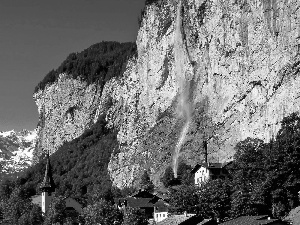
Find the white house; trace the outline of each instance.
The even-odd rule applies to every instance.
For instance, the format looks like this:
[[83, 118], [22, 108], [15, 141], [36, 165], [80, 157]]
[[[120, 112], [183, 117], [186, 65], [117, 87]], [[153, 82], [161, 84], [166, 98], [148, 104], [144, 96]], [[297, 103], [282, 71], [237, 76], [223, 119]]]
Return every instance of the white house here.
[[215, 179], [219, 179], [217, 178], [224, 179], [228, 176], [228, 173], [225, 167], [226, 164], [227, 166], [227, 163], [200, 163], [202, 164], [197, 164], [191, 172], [191, 173], [195, 174], [194, 180], [195, 178], [195, 185], [201, 186], [202, 184], [210, 179], [214, 180]]
[[168, 210], [169, 204], [168, 204], [164, 201], [161, 199], [159, 199], [154, 205], [154, 221], [157, 223], [167, 218], [168, 218]]

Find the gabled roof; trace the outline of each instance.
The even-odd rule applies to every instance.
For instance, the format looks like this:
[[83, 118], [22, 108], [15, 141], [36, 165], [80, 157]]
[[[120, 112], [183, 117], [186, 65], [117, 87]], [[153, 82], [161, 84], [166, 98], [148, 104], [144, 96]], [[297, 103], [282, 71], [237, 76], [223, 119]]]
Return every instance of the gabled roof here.
[[278, 225], [281, 224], [285, 224], [285, 223], [278, 219], [272, 219], [266, 215], [263, 215], [259, 216], [242, 216], [225, 222], [220, 224], [221, 225], [264, 225], [268, 224], [269, 225], [274, 224]]
[[131, 195], [131, 197], [142, 198], [153, 198], [156, 196], [147, 191], [142, 189], [139, 189], [139, 190]]
[[[65, 206], [70, 208], [70, 206], [76, 210], [77, 212], [81, 212], [82, 208], [82, 205], [79, 203], [74, 199], [69, 197], [65, 197], [64, 200], [66, 204], [67, 205]], [[42, 208], [42, 195], [36, 195], [32, 197], [31, 196], [31, 201], [32, 203], [37, 205]]]
[[295, 208], [290, 211], [287, 217], [286, 216], [284, 220], [287, 221], [291, 221], [293, 225], [294, 224], [300, 224], [300, 206], [299, 206]]
[[31, 196], [32, 203], [37, 205], [41, 207], [42, 209], [42, 196], [40, 195], [36, 195], [32, 197]]
[[114, 201], [116, 205], [122, 206], [122, 204], [126, 204], [124, 205], [127, 206], [135, 208], [154, 208], [155, 206], [159, 207], [164, 206], [168, 206], [168, 203], [167, 203], [162, 199], [159, 197], [144, 190], [139, 190], [139, 191], [135, 193], [128, 197], [122, 198], [115, 198]]
[[127, 202], [127, 206], [134, 208], [153, 208], [154, 206], [154, 204], [150, 202], [153, 199], [151, 198], [139, 198], [130, 197], [126, 198]]
[[201, 164], [197, 164], [192, 170], [191, 173], [196, 173], [199, 169], [199, 168], [203, 167], [209, 169], [220, 169], [224, 167], [224, 164], [222, 163], [199, 163]]
[[54, 192], [55, 190], [55, 184], [52, 175], [52, 171], [50, 161], [49, 153], [47, 150], [46, 160], [47, 158], [46, 168], [44, 178], [42, 183], [40, 187], [41, 190], [46, 191]]
[[172, 215], [169, 217], [160, 222], [157, 223], [157, 225], [210, 225], [214, 224], [214, 225], [218, 224], [214, 221], [210, 220], [203, 220], [203, 218], [194, 214], [188, 214], [186, 215]]
[[169, 204], [164, 201], [160, 199], [161, 200], [159, 200], [154, 204], [155, 208], [155, 211], [158, 212], [168, 212]]

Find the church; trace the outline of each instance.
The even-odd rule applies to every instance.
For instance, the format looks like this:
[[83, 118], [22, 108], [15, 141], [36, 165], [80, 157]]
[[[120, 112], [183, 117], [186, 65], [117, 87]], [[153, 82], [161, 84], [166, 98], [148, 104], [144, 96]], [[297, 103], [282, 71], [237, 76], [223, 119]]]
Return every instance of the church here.
[[[55, 194], [55, 184], [53, 179], [51, 166], [49, 152], [47, 152], [46, 159], [47, 160], [46, 165], [45, 174], [42, 182], [40, 186], [41, 194], [42, 195], [37, 195], [33, 197], [32, 198], [32, 202], [40, 206], [44, 215], [45, 215], [49, 208], [52, 199]], [[69, 197], [64, 198], [66, 205], [66, 211], [70, 212], [70, 213], [74, 212], [79, 214], [82, 210], [82, 205], [75, 200]]]

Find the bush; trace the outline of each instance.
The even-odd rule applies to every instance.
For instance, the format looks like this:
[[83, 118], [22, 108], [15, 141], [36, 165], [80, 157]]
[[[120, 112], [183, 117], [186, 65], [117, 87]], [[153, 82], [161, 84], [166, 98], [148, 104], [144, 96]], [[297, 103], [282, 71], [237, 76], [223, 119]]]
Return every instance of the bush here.
[[148, 172], [145, 170], [141, 178], [140, 184], [140, 188], [151, 193], [153, 193], [154, 189], [154, 185], [152, 181], [150, 179]]
[[88, 206], [84, 208], [82, 213], [82, 217], [84, 220], [86, 225], [102, 224], [103, 225], [121, 225], [123, 218], [122, 212], [118, 210], [115, 206], [108, 202], [104, 200], [100, 200], [100, 201]]
[[127, 207], [125, 210], [124, 215], [124, 217], [122, 225], [149, 225], [148, 220], [144, 212], [141, 210], [140, 209]]
[[199, 198], [199, 203], [197, 209], [197, 213], [202, 215], [203, 217], [207, 218], [211, 217], [223, 219], [226, 217], [229, 217], [230, 213], [231, 205], [231, 184], [227, 179], [224, 183], [224, 180], [218, 179], [216, 180], [211, 180], [201, 186], [198, 193], [197, 194]]

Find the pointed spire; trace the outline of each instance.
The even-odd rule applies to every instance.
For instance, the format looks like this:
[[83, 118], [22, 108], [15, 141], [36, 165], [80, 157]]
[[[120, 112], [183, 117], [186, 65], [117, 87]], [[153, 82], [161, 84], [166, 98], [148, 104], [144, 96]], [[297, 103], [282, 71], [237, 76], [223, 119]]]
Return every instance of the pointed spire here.
[[54, 181], [52, 175], [51, 165], [50, 162], [49, 152], [47, 149], [47, 154], [46, 156], [47, 160], [45, 174], [43, 181], [40, 187], [41, 190], [43, 191], [50, 192], [54, 192], [55, 190], [55, 186]]

